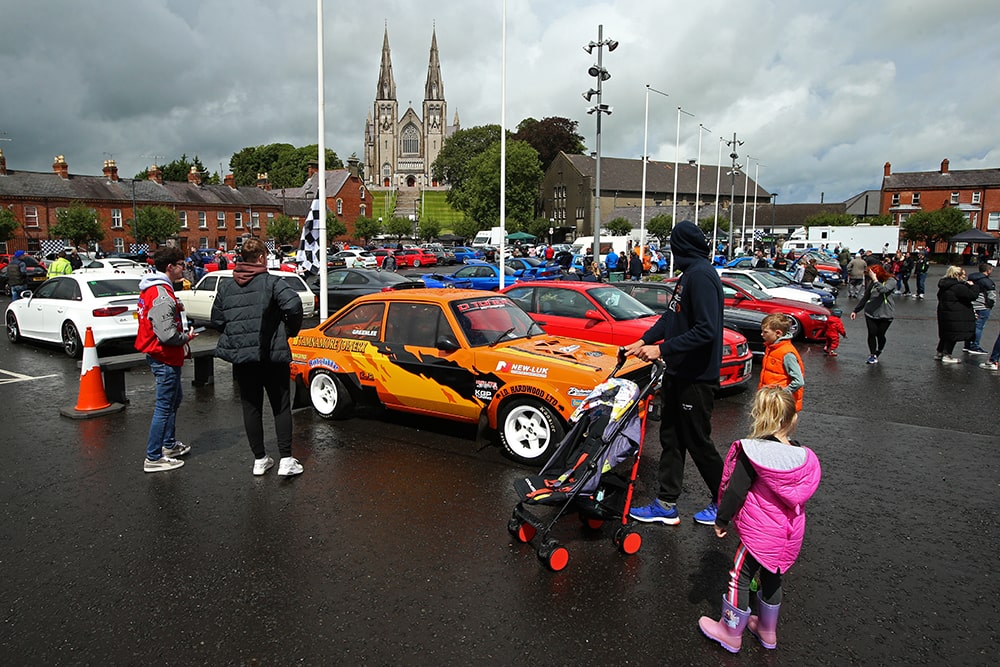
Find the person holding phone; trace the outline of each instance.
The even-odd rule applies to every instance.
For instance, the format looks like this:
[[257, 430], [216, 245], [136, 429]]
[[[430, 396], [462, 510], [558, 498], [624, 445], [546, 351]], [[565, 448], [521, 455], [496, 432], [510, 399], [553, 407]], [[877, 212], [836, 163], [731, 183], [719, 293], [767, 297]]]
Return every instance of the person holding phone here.
[[871, 264], [866, 271], [868, 282], [863, 295], [851, 314], [852, 321], [863, 309], [868, 333], [868, 344], [870, 355], [866, 363], [877, 364], [886, 344], [886, 333], [894, 318], [894, 307], [893, 296], [896, 290], [896, 279], [880, 264]]

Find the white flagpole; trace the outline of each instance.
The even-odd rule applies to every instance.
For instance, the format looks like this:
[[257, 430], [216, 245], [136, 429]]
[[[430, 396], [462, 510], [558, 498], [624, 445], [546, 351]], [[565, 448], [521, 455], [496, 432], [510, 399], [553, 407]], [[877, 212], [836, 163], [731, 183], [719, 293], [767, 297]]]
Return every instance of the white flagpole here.
[[327, 236], [326, 221], [327, 215], [325, 173], [325, 132], [324, 115], [325, 111], [324, 88], [324, 47], [323, 24], [323, 5], [322, 0], [317, 0], [317, 57], [318, 117], [318, 195], [320, 204], [319, 217], [319, 275], [320, 321], [324, 320], [328, 317], [327, 264]]
[[[746, 211], [748, 203], [748, 193], [749, 169], [747, 168], [745, 173], [744, 198], [742, 216], [742, 222], [740, 242], [741, 248], [746, 248]], [[749, 161], [755, 159], [747, 155], [748, 164], [747, 162], [747, 167], [749, 167]]]
[[711, 258], [714, 264], [715, 253], [717, 252], [717, 242], [719, 215], [721, 173], [722, 147], [724, 140], [721, 136], [719, 142], [718, 161], [715, 206], [715, 210]]
[[506, 111], [506, 0], [502, 4], [502, 42], [501, 65], [501, 111], [500, 115], [501, 123], [500, 183], [500, 221], [501, 233], [498, 262], [499, 272], [499, 289], [503, 289], [505, 285], [506, 224], [506, 208], [505, 204], [506, 186], [506, 125], [505, 121]]
[[752, 247], [756, 247], [756, 228], [757, 206], [757, 187], [760, 163], [758, 161], [755, 167], [755, 188], [753, 200], [752, 228], [752, 232], [751, 236], [752, 240]]

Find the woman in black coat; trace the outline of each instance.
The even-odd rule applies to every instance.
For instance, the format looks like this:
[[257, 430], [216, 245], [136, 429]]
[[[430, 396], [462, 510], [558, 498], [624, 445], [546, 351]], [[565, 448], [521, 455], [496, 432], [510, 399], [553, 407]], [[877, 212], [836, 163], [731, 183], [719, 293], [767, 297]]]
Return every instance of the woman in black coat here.
[[935, 358], [949, 364], [960, 363], [960, 359], [953, 357], [952, 352], [957, 341], [966, 341], [975, 336], [975, 316], [972, 304], [980, 292], [973, 282], [967, 280], [965, 270], [959, 266], [949, 266], [944, 277], [939, 281], [937, 298], [938, 302], [937, 313], [939, 341]]

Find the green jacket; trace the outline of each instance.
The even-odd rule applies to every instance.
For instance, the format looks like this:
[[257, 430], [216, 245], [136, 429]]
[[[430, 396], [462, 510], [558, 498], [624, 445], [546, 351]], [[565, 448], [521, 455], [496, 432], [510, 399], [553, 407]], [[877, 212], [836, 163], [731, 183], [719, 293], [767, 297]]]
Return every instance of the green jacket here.
[[50, 278], [54, 276], [70, 274], [73, 271], [72, 266], [67, 258], [60, 256], [49, 266], [47, 273], [47, 277]]

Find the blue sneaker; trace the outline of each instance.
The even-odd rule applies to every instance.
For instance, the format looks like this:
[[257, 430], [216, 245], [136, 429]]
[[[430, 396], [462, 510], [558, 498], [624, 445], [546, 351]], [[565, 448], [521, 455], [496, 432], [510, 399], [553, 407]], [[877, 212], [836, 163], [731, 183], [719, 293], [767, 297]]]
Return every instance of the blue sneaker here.
[[648, 505], [641, 507], [635, 507], [631, 509], [629, 515], [635, 520], [646, 523], [659, 523], [667, 525], [676, 525], [680, 523], [680, 519], [676, 506], [665, 507], [659, 500], [653, 499]]
[[704, 509], [693, 516], [695, 522], [705, 525], [715, 525], [718, 507], [716, 503], [712, 502]]

